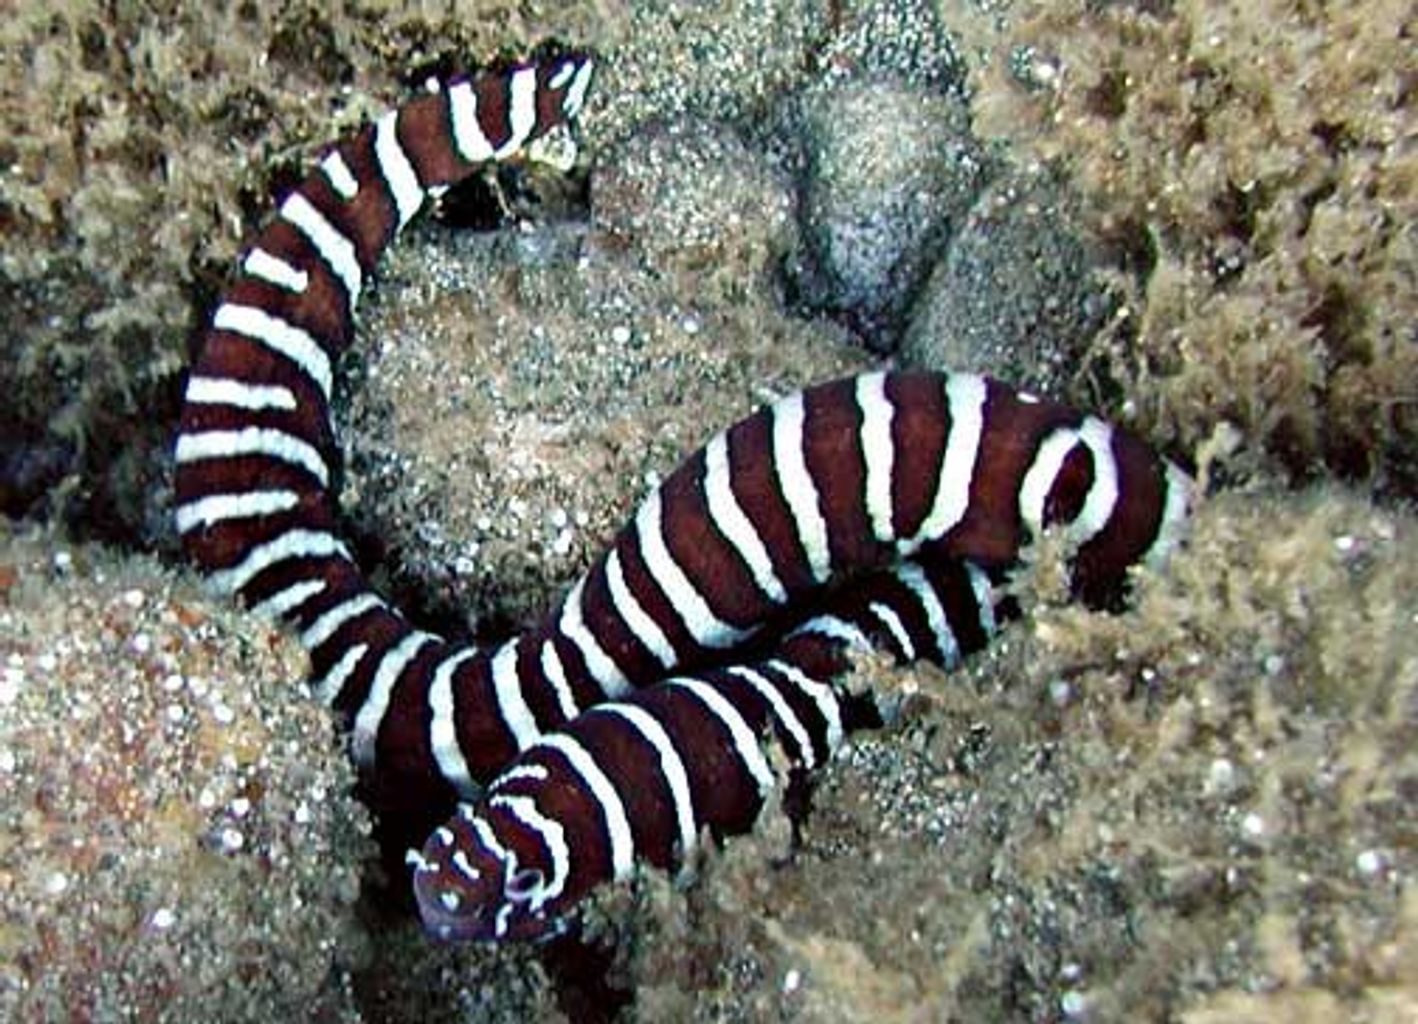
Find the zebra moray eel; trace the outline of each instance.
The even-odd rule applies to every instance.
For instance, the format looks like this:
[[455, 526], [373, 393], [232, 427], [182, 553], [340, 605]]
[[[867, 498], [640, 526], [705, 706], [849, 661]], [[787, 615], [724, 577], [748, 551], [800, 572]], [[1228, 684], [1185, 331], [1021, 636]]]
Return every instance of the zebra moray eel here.
[[[660, 721], [692, 789], [748, 764], [745, 744], [700, 766], [698, 748], [709, 741], [693, 723], [704, 693], [719, 693], [754, 732], [768, 720], [743, 692], [714, 674], [755, 640], [779, 661], [807, 658], [800, 672], [819, 696], [840, 671], [843, 639], [810, 630], [770, 643], [806, 604], [835, 587], [885, 572], [904, 559], [956, 560], [989, 575], [1009, 569], [1025, 540], [1058, 523], [1073, 541], [1072, 574], [1079, 597], [1098, 604], [1117, 593], [1130, 563], [1161, 560], [1177, 540], [1187, 509], [1190, 481], [1134, 437], [1097, 419], [969, 374], [876, 372], [812, 387], [762, 409], [710, 440], [657, 488], [550, 615], [519, 637], [485, 650], [418, 630], [373, 590], [338, 534], [333, 482], [338, 456], [330, 412], [334, 360], [352, 340], [356, 301], [385, 248], [428, 201], [487, 161], [505, 159], [579, 113], [591, 78], [591, 59], [573, 54], [445, 85], [381, 117], [331, 148], [249, 245], [215, 310], [188, 379], [175, 451], [175, 523], [186, 550], [219, 589], [293, 628], [310, 654], [313, 692], [347, 718], [352, 751], [377, 808], [445, 807], [453, 797], [471, 801], [521, 753], [532, 759], [500, 778], [495, 798], [515, 796], [543, 770], [538, 739], [560, 728], [567, 744], [598, 736], [630, 758], [645, 735], [638, 709]], [[749, 804], [741, 801], [721, 815], [694, 804], [694, 822], [728, 829], [745, 823]], [[425, 910], [439, 929], [450, 899], [419, 870]], [[516, 871], [507, 880], [549, 920], [553, 899]], [[584, 876], [566, 880], [551, 867], [542, 880], [580, 893]], [[664, 843], [638, 836], [636, 848], [663, 862]], [[454, 825], [455, 848], [475, 853], [467, 829]], [[566, 836], [585, 838], [592, 830], [587, 822], [566, 822]], [[440, 864], [440, 831], [423, 863]], [[661, 683], [690, 673], [704, 686]], [[491, 931], [447, 925], [449, 933], [498, 934]], [[582, 720], [583, 711], [606, 701], [619, 702]], [[674, 802], [681, 826], [690, 820], [684, 803]], [[821, 620], [850, 623], [846, 610]], [[831, 743], [814, 745], [814, 763]]]
[[[418, 905], [428, 931], [443, 939], [543, 939], [560, 933], [576, 903], [601, 882], [625, 877], [638, 859], [664, 869], [686, 860], [706, 827], [719, 835], [747, 830], [783, 774], [811, 770], [829, 757], [851, 727], [876, 722], [836, 688], [850, 664], [846, 653], [882, 649], [903, 663], [926, 658], [948, 669], [989, 642], [1010, 605], [997, 602], [991, 578], [978, 566], [955, 559], [928, 557], [903, 561], [840, 589], [759, 659], [661, 682], [598, 705], [531, 744], [488, 788], [477, 804], [461, 804], [455, 817], [432, 834], [422, 853], [410, 852]], [[760, 743], [771, 734], [784, 754], [784, 768], [776, 771]]]

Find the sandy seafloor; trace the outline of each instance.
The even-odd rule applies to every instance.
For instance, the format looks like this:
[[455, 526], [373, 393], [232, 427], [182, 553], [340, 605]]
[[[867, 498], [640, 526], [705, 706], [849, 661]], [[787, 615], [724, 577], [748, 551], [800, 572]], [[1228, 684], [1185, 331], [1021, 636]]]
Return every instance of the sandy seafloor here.
[[[971, 1020], [1418, 1021], [1418, 563], [1415, 520], [1415, 24], [1406, 4], [978, 3], [662, 4], [8, 5], [0, 38], [0, 283], [4, 526], [0, 539], [0, 1018], [19, 1020]], [[603, 55], [569, 186], [545, 168], [498, 179], [509, 214], [493, 232], [422, 220], [397, 246], [365, 307], [337, 400], [348, 455], [342, 500], [376, 579], [427, 622], [488, 636], [526, 622], [553, 601], [650, 485], [711, 432], [791, 388], [884, 361], [988, 370], [1105, 412], [1205, 473], [1191, 543], [1116, 616], [1071, 607], [1048, 543], [1019, 576], [1025, 619], [962, 673], [861, 666], [858, 682], [898, 698], [899, 721], [852, 744], [822, 775], [807, 819], [795, 830], [779, 809], [676, 881], [650, 872], [597, 897], [578, 940], [537, 948], [438, 948], [422, 936], [378, 856], [330, 717], [302, 695], [303, 656], [289, 639], [207, 595], [180, 561], [166, 516], [169, 445], [188, 337], [269, 200], [334, 132], [378, 111], [446, 57], [514, 52], [552, 35]]]

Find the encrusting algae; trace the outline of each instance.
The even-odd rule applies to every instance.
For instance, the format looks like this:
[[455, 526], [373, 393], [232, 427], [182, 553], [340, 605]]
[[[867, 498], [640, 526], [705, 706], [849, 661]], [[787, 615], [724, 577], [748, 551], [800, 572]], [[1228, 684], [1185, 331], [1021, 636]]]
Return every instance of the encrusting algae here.
[[992, 39], [995, 59], [974, 71], [976, 130], [1009, 141], [1018, 159], [1058, 163], [1084, 200], [1091, 229], [1116, 252], [1115, 283], [1128, 299], [1112, 332], [1100, 340], [1096, 372], [1138, 407], [1143, 420], [1197, 445], [1220, 417], [1234, 422], [1248, 442], [1299, 479], [1315, 477], [1322, 467], [1408, 497], [1418, 493], [1418, 347], [1412, 311], [1418, 275], [1418, 130], [1413, 85], [1418, 69], [1418, 18], [1410, 4], [1387, 0], [1339, 5], [1270, 0], [1193, 0], [1103, 5], [1071, 1], [1015, 5], [1016, 28]]

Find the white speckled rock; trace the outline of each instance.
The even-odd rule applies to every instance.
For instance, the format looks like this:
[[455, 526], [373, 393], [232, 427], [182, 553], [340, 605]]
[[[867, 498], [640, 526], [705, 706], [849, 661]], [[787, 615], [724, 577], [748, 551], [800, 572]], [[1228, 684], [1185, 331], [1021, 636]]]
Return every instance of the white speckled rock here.
[[806, 245], [801, 258], [789, 267], [789, 276], [807, 305], [840, 315], [877, 350], [894, 350], [907, 308], [987, 176], [986, 158], [969, 132], [966, 106], [960, 99], [889, 81], [851, 83], [812, 91], [800, 99], [796, 117], [806, 160], [801, 209]]
[[0, 1018], [7, 1020], [280, 1020], [317, 1008], [331, 1021], [359, 1019], [345, 984], [363, 954], [363, 935], [354, 915], [361, 865], [370, 855], [367, 813], [352, 797], [353, 777], [327, 713], [303, 694], [304, 657], [293, 641], [201, 596], [191, 581], [178, 582], [148, 559], [95, 547], [69, 548], [39, 536], [9, 537], [0, 526], [0, 922]]
[[788, 178], [762, 151], [750, 147], [727, 125], [696, 120], [649, 126], [629, 139], [611, 158], [597, 168], [592, 180], [593, 217], [597, 226], [633, 247], [649, 267], [695, 275], [696, 287], [743, 292], [754, 287], [796, 241], [795, 200]]

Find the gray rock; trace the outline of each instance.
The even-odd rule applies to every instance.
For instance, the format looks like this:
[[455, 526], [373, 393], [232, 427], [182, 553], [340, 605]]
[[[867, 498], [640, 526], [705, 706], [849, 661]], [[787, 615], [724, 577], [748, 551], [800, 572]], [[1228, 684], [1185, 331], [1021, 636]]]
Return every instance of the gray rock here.
[[800, 99], [795, 118], [804, 149], [801, 213], [805, 246], [786, 268], [789, 287], [807, 307], [840, 315], [877, 350], [894, 350], [915, 292], [925, 279], [944, 241], [949, 238], [988, 175], [982, 148], [969, 132], [967, 107], [957, 98], [881, 80], [849, 83], [812, 92]]
[[1091, 261], [1086, 247], [1070, 225], [1065, 203], [1048, 182], [1013, 175], [992, 185], [978, 200], [913, 306], [901, 348], [902, 362], [935, 369], [965, 369], [986, 372], [1047, 394], [1060, 395], [1078, 365], [1085, 343], [1105, 321], [1114, 301], [1090, 272]]

